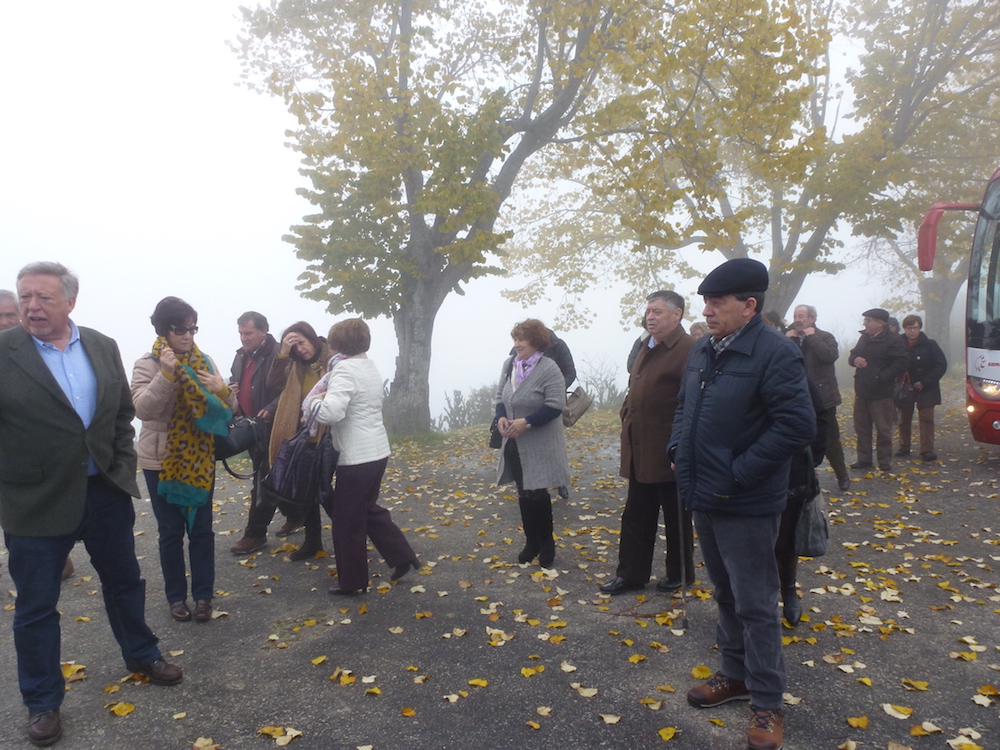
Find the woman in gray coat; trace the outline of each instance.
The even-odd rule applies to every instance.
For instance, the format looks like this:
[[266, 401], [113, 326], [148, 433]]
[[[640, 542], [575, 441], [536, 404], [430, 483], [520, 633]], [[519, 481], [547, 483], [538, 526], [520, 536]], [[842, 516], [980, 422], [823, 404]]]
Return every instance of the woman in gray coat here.
[[514, 325], [511, 335], [514, 341], [515, 354], [504, 363], [497, 395], [497, 426], [504, 439], [498, 469], [498, 484], [514, 482], [518, 488], [519, 504], [526, 542], [517, 559], [523, 564], [538, 556], [541, 567], [552, 567], [555, 555], [551, 498], [547, 488], [568, 485], [570, 478], [561, 413], [565, 403], [565, 382], [559, 367], [542, 354], [551, 342], [545, 324], [533, 318]]

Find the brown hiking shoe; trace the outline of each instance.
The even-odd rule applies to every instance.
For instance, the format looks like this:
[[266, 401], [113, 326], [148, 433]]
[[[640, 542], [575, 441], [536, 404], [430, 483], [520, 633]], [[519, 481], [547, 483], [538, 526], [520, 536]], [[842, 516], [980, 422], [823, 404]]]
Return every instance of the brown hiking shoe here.
[[692, 689], [686, 694], [689, 705], [698, 708], [711, 708], [731, 701], [742, 700], [749, 700], [750, 695], [744, 681], [730, 679], [720, 674], [715, 674], [707, 683]]
[[748, 750], [781, 750], [783, 741], [783, 709], [765, 709], [750, 705], [753, 712], [749, 727], [748, 736]]
[[267, 542], [266, 537], [257, 538], [246, 536], [230, 548], [230, 552], [236, 555], [246, 555], [264, 548], [267, 546]]

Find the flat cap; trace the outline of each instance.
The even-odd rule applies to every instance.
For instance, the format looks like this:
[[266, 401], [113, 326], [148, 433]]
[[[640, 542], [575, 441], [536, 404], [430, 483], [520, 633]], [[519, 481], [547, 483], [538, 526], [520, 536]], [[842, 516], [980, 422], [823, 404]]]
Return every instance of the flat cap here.
[[748, 292], [766, 292], [769, 283], [767, 268], [759, 261], [748, 258], [737, 258], [726, 261], [708, 274], [697, 290], [698, 295], [715, 297]]
[[873, 308], [862, 313], [863, 317], [879, 320], [883, 322], [888, 322], [890, 316], [889, 315], [888, 311], [880, 308]]

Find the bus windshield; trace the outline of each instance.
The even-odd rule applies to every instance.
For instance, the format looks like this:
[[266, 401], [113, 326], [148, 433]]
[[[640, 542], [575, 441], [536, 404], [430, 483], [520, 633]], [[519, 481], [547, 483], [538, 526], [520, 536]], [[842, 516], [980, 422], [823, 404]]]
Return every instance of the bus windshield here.
[[970, 261], [967, 313], [968, 317], [967, 346], [989, 350], [1000, 350], [1000, 229], [1000, 180], [994, 180], [989, 186], [978, 218]]

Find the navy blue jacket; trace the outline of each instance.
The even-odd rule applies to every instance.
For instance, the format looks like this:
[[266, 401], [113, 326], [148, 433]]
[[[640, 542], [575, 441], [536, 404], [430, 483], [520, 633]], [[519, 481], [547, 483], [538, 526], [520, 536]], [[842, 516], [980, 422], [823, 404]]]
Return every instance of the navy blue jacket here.
[[675, 461], [679, 492], [690, 510], [745, 515], [779, 514], [785, 507], [791, 456], [814, 438], [816, 422], [799, 347], [755, 316], [726, 350], [717, 356], [711, 345], [712, 335], [699, 338], [690, 354], [680, 392], [668, 451]]

